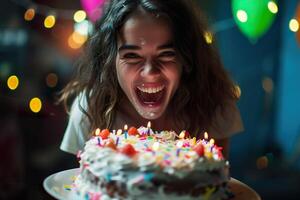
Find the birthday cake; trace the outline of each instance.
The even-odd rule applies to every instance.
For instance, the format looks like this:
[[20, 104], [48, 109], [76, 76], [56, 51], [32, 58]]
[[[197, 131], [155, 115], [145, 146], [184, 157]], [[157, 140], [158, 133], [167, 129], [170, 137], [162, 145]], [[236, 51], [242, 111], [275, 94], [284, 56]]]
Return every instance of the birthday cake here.
[[230, 178], [229, 173], [229, 165], [222, 155], [221, 148], [214, 144], [214, 140], [206, 138], [197, 141], [196, 138], [190, 138], [187, 132], [183, 130], [178, 136], [175, 132], [169, 131], [153, 132], [152, 129], [145, 127], [136, 128], [132, 127], [127, 131], [127, 126], [124, 130], [120, 130], [111, 132], [107, 129], [101, 130], [96, 130], [95, 135], [87, 142], [83, 151], [79, 153], [80, 163], [80, 173], [77, 177], [74, 183], [77, 193], [85, 199], [98, 200], [135, 200], [139, 199], [146, 200], [161, 199], [184, 200], [215, 200], [230, 199], [231, 195], [227, 184]]

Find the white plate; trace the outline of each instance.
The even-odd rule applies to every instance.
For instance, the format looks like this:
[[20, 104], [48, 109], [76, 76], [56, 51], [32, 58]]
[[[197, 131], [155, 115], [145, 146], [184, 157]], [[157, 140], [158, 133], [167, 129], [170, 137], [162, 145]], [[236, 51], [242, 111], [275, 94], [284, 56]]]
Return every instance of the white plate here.
[[[78, 175], [79, 173], [79, 168], [74, 168], [76, 169], [71, 169], [63, 171], [53, 174], [49, 176], [44, 180], [43, 185], [46, 191], [52, 196], [57, 199], [62, 200], [84, 200], [78, 195], [77, 195], [75, 190], [71, 188], [72, 189], [67, 189], [69, 188], [68, 186], [72, 185], [73, 181], [73, 177]], [[235, 197], [231, 200], [261, 200], [260, 196], [252, 189], [248, 186], [241, 182], [233, 178], [229, 181], [229, 186], [231, 190], [235, 195]]]
[[79, 168], [74, 168], [76, 169], [71, 169], [59, 172], [51, 175], [46, 178], [43, 182], [43, 186], [46, 191], [52, 196], [57, 199], [62, 200], [80, 200], [80, 196], [76, 194], [76, 192], [71, 187], [69, 190], [69, 186], [71, 186], [73, 182], [73, 177], [78, 175], [79, 173]]

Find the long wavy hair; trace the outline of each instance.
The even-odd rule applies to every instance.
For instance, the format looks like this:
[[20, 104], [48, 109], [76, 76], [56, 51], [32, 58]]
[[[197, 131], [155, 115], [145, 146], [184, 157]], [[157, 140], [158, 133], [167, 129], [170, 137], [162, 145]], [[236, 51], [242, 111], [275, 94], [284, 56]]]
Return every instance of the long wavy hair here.
[[73, 97], [84, 91], [88, 106], [87, 110], [82, 110], [88, 118], [91, 124], [90, 131], [99, 128], [111, 128], [118, 108], [118, 103], [124, 96], [117, 79], [115, 62], [117, 54], [117, 38], [121, 27], [132, 13], [139, 8], [153, 14], [157, 14], [166, 18], [170, 24], [172, 29], [174, 46], [179, 59], [183, 66], [183, 71], [179, 87], [175, 94], [171, 100], [170, 104], [176, 123], [183, 124], [185, 129], [195, 134], [211, 127], [218, 107], [223, 112], [229, 102], [237, 99], [235, 94], [234, 85], [223, 67], [219, 56], [214, 47], [206, 42], [205, 38], [205, 34], [208, 29], [204, 22], [203, 17], [198, 5], [192, 0], [112, 0], [107, 5], [101, 18], [96, 22], [94, 30], [85, 47], [83, 55], [79, 61], [77, 70], [75, 76], [67, 86], [63, 89], [61, 99], [66, 104], [67, 108]]

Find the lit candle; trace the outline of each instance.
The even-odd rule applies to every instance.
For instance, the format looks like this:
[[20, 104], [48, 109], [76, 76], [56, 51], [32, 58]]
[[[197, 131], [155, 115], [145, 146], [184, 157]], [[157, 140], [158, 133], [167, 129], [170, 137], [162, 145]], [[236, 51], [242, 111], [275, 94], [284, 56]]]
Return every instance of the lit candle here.
[[149, 137], [150, 134], [151, 122], [149, 121], [147, 125], [147, 134]]
[[184, 130], [180, 132], [182, 133], [179, 134], [179, 138], [182, 139], [186, 138], [185, 137], [185, 131]]
[[117, 136], [120, 136], [122, 134], [122, 130], [120, 129], [118, 129], [117, 132]]
[[208, 133], [206, 131], [204, 134], [204, 139], [207, 140], [208, 140]]
[[128, 130], [128, 126], [126, 125], [124, 125], [124, 131], [125, 139], [127, 139], [128, 135], [127, 128]]
[[101, 132], [100, 128], [97, 128], [95, 131], [95, 136], [99, 136], [100, 132]]

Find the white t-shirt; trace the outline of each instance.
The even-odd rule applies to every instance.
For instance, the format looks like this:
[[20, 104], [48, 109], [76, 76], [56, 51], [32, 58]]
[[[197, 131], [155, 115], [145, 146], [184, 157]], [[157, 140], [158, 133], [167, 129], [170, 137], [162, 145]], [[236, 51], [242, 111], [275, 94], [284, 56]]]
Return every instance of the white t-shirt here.
[[[85, 142], [89, 139], [89, 128], [90, 124], [87, 117], [80, 109], [79, 105], [85, 110], [87, 110], [87, 104], [85, 96], [84, 97], [83, 93], [76, 97], [71, 108], [69, 121], [60, 147], [61, 150], [74, 154], [76, 154], [79, 150], [83, 150]], [[208, 131], [210, 139], [211, 138], [217, 139], [228, 138], [242, 131], [243, 131], [243, 124], [241, 118], [240, 113], [235, 103], [231, 104], [233, 105], [227, 107], [226, 114], [226, 119], [223, 118], [221, 114], [218, 113], [215, 121], [217, 126], [221, 128], [218, 129], [212, 128]]]
[[89, 128], [90, 124], [87, 117], [82, 111], [79, 106], [81, 106], [85, 111], [87, 108], [87, 104], [85, 96], [84, 96], [82, 92], [78, 97], [76, 97], [73, 103], [70, 111], [70, 115], [67, 127], [65, 131], [63, 139], [60, 148], [62, 150], [73, 154], [77, 154], [78, 151], [83, 149], [85, 143], [89, 138]]

